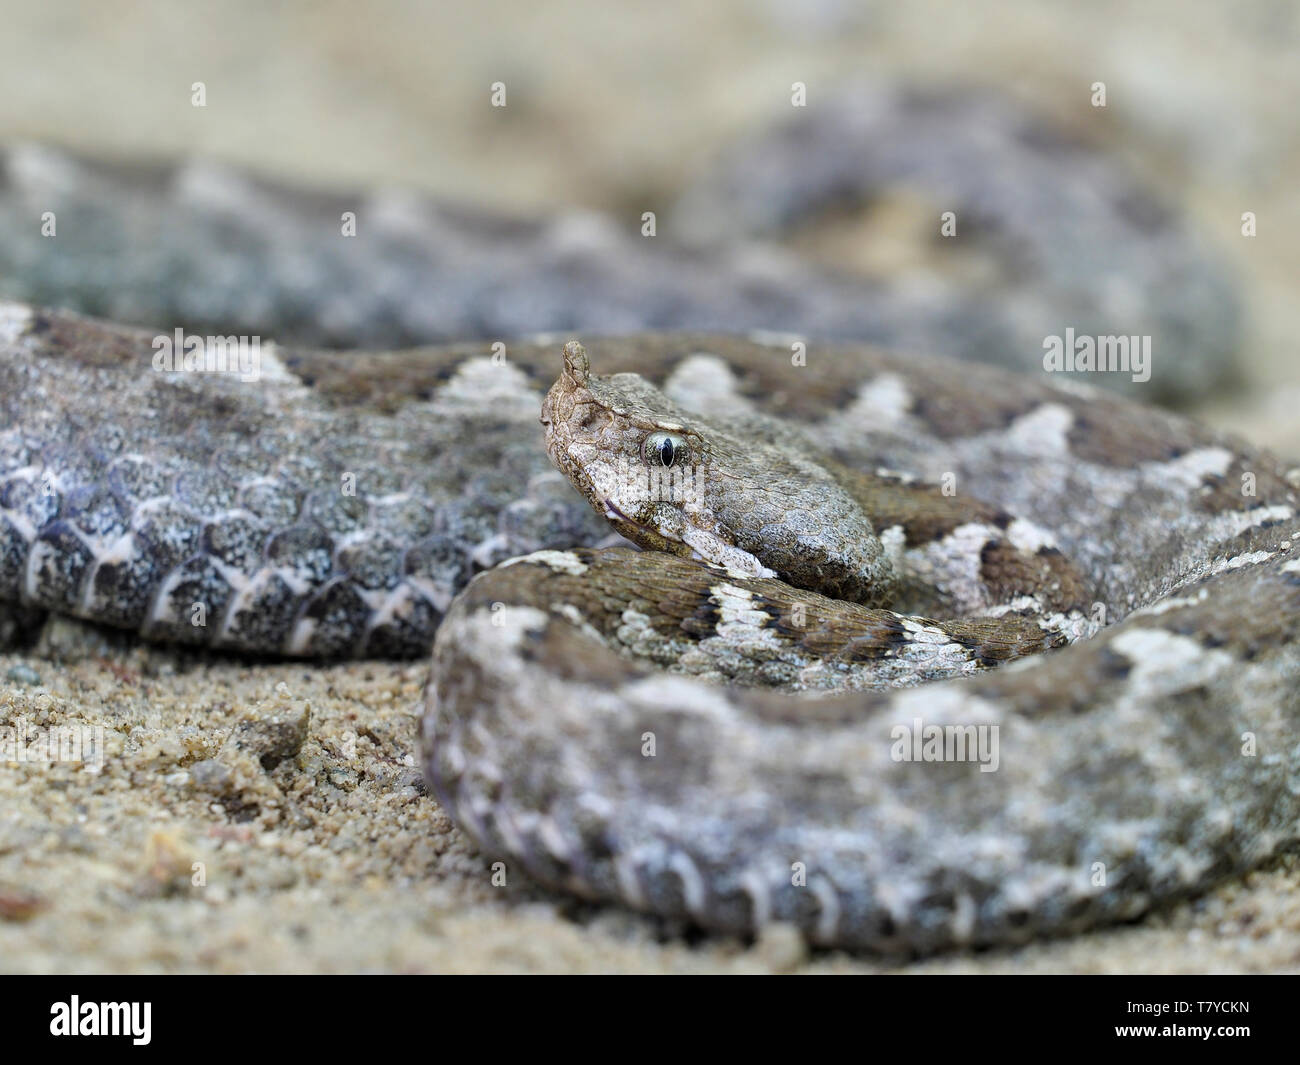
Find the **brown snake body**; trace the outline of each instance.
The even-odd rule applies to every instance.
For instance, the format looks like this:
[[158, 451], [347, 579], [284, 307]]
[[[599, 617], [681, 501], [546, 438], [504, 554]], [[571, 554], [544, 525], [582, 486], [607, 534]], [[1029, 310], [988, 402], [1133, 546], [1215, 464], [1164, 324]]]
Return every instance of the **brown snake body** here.
[[[717, 218], [729, 202], [757, 233], [797, 216], [785, 155], [819, 160], [818, 189], [831, 196], [900, 181], [982, 221], [999, 265], [995, 285], [929, 302], [904, 286], [869, 286], [794, 266], [774, 279], [765, 259], [666, 252], [585, 223], [504, 225], [397, 198], [365, 201], [361, 240], [340, 243], [336, 220], [353, 199], [297, 203], [287, 191], [199, 166], [138, 176], [25, 149], [5, 154], [0, 216], [16, 235], [0, 252], [5, 293], [140, 319], [229, 324], [317, 342], [380, 343], [597, 323], [609, 329], [711, 324], [733, 335], [644, 333], [590, 340], [597, 373], [560, 337], [356, 355], [264, 346], [252, 378], [158, 365], [153, 333], [0, 303], [0, 612], [60, 611], [171, 642], [249, 653], [325, 658], [423, 655], [437, 632], [423, 733], [426, 777], [459, 826], [488, 853], [559, 889], [735, 933], [788, 921], [821, 945], [917, 951], [1012, 941], [1126, 919], [1258, 863], [1295, 841], [1300, 805], [1300, 533], [1295, 470], [1182, 419], [1038, 371], [1037, 334], [1070, 323], [1157, 333], [1160, 394], [1185, 397], [1219, 378], [1237, 323], [1232, 288], [1185, 227], [1094, 151], [1050, 136], [995, 99], [906, 95], [868, 107], [796, 127], [761, 154], [686, 197], [683, 217]], [[895, 350], [787, 338], [744, 330], [776, 324], [897, 344]], [[902, 353], [919, 347], [1030, 366], [1028, 375]], [[1111, 285], [1090, 252], [1125, 239], [1126, 283]], [[46, 242], [27, 221], [49, 204], [60, 214], [61, 243]], [[653, 472], [691, 475], [665, 496], [637, 488]], [[610, 526], [649, 550], [616, 549]]]

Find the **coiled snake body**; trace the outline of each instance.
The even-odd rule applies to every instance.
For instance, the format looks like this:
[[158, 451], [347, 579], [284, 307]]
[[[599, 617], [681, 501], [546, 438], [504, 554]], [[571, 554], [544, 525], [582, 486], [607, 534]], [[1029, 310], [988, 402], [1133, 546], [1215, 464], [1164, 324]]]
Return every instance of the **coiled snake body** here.
[[[258, 378], [179, 372], [155, 362], [154, 333], [0, 303], [0, 604], [83, 616], [163, 640], [245, 652], [323, 657], [424, 654], [437, 630], [423, 726], [426, 777], [459, 826], [482, 847], [554, 887], [735, 932], [790, 921], [818, 944], [917, 951], [1002, 942], [1122, 920], [1255, 864], [1295, 841], [1300, 810], [1300, 523], [1295, 470], [1180, 418], [1072, 383], [865, 346], [735, 335], [648, 333], [592, 341], [591, 356], [553, 336], [491, 348], [484, 343], [356, 357], [263, 345]], [[647, 550], [614, 547], [611, 526]]]
[[[1060, 931], [1126, 917], [1258, 861], [1293, 839], [1300, 792], [1295, 736], [1300, 704], [1300, 530], [1295, 489], [1276, 462], [1165, 413], [982, 369], [858, 348], [811, 348], [806, 366], [792, 365], [789, 347], [721, 337], [660, 335], [600, 342], [601, 369], [637, 368], [647, 378], [590, 375], [575, 348], [547, 406], [552, 451], [570, 463], [594, 440], [643, 461], [645, 437], [668, 432], [703, 460], [696, 535], [671, 523], [685, 508], [650, 497], [644, 514], [632, 495], [591, 497], [626, 530], [688, 555], [733, 548], [730, 573], [667, 552], [592, 551], [609, 529], [548, 465], [536, 416], [559, 359], [556, 342], [514, 345], [504, 365], [472, 346], [375, 357], [363, 370], [341, 355], [267, 352], [261, 382], [155, 371], [151, 335], [8, 304], [0, 334], [0, 598], [135, 628], [147, 636], [240, 650], [321, 656], [417, 652], [438, 626], [424, 735], [428, 778], [458, 823], [490, 853], [509, 856], [547, 884], [737, 931], [792, 920], [820, 943], [922, 950]], [[879, 585], [955, 617], [937, 623], [795, 591], [769, 570], [871, 602]], [[925, 728], [974, 728], [964, 761], [924, 758]], [[901, 689], [812, 697], [717, 685], [718, 681]], [[1106, 622], [1097, 636], [990, 670], [998, 662], [1085, 636]], [[484, 573], [451, 598], [472, 571], [527, 552], [540, 552]], [[729, 522], [757, 516], [758, 539]], [[881, 546], [858, 553], [866, 528]], [[706, 416], [676, 404], [703, 398]]]

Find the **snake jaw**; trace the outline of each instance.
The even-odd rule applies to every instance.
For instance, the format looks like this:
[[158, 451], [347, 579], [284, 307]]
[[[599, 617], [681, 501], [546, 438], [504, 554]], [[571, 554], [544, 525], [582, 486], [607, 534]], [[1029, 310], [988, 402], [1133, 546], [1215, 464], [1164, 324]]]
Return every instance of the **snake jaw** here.
[[[622, 532], [623, 528], [643, 532], [648, 529], [645, 525], [627, 514], [611, 499], [606, 498], [603, 503], [603, 517]], [[634, 539], [631, 535], [628, 539]], [[627, 536], [626, 531], [622, 534]]]
[[613, 500], [606, 498], [603, 503], [603, 515], [619, 534], [643, 549], [663, 552], [698, 561], [710, 561], [694, 551], [684, 536], [677, 536], [663, 527], [662, 523], [653, 523], [642, 521], [625, 513]]

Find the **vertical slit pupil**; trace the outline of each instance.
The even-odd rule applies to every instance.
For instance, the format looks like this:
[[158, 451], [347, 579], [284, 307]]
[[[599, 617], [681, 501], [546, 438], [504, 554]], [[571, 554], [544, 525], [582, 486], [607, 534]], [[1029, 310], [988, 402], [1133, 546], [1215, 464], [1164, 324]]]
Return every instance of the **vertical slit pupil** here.
[[645, 461], [655, 465], [670, 467], [681, 463], [689, 453], [684, 439], [667, 434], [656, 433], [647, 438], [643, 445], [643, 454]]

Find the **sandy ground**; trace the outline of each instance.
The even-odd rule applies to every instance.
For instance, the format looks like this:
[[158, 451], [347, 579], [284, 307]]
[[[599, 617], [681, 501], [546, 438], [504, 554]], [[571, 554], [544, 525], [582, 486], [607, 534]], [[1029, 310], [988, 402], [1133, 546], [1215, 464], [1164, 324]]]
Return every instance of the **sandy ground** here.
[[[38, 654], [0, 657], [0, 723], [16, 731], [24, 723], [30, 752], [61, 729], [102, 730], [103, 765], [87, 753], [85, 763], [11, 762], [0, 775], [0, 963], [9, 971], [340, 971], [871, 972], [900, 967], [898, 963], [808, 951], [784, 928], [749, 946], [733, 939], [686, 937], [681, 930], [622, 910], [560, 901], [514, 878], [495, 886], [489, 863], [470, 848], [423, 788], [414, 762], [415, 716], [425, 676], [424, 664], [366, 663], [320, 668], [292, 664], [257, 666], [129, 645], [80, 624], [57, 620], [46, 628]], [[1024, 949], [942, 957], [908, 965], [912, 971], [1181, 972], [1300, 969], [1300, 861], [1290, 859], [1134, 927]]]
[[[161, 3], [0, 3], [0, 92], [12, 105], [0, 116], [0, 139], [38, 138], [130, 157], [205, 152], [297, 180], [344, 187], [399, 182], [443, 195], [532, 211], [577, 204], [638, 216], [737, 132], [781, 117], [794, 79], [820, 91], [862, 73], [994, 82], [1073, 122], [1090, 82], [1106, 79], [1112, 100], [1099, 131], [1189, 209], [1242, 276], [1252, 324], [1241, 391], [1208, 398], [1201, 415], [1288, 454], [1300, 455], [1300, 372], [1293, 339], [1300, 331], [1300, 201], [1294, 197], [1300, 130], [1290, 115], [1300, 91], [1300, 13], [1292, 3], [1051, 4], [951, 5], [932, 0], [897, 6], [812, 2], [624, 5], [440, 4], [222, 4], [200, 9]], [[891, 962], [808, 952], [780, 929], [755, 944], [693, 936], [622, 910], [560, 901], [513, 878], [501, 887], [423, 789], [413, 755], [424, 664], [253, 665], [140, 647], [69, 622], [53, 623], [29, 655], [0, 655], [0, 745], [20, 727], [36, 744], [60, 727], [103, 729], [103, 765], [0, 760], [0, 968], [10, 971], [881, 971]], [[1133, 927], [1014, 950], [937, 958], [905, 966], [911, 971], [1176, 972], [1300, 970], [1300, 861], [1293, 857]], [[488, 85], [502, 79], [510, 88], [506, 114], [487, 107]], [[1237, 232], [1242, 210], [1257, 211], [1261, 235], [1248, 241]], [[208, 82], [209, 107], [189, 107], [190, 83]], [[835, 260], [839, 243], [811, 249]]]

